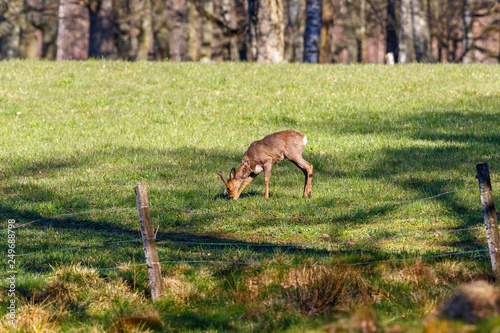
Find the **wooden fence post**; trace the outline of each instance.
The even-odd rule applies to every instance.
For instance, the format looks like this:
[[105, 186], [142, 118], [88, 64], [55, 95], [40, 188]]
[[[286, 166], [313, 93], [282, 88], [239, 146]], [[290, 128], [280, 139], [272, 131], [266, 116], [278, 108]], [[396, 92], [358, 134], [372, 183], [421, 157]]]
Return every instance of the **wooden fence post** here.
[[163, 287], [159, 261], [154, 230], [152, 223], [151, 215], [147, 195], [146, 186], [139, 183], [135, 188], [137, 208], [139, 217], [140, 227], [143, 244], [147, 266], [150, 284], [152, 300], [155, 301], [159, 295], [163, 293]]
[[497, 218], [492, 191], [488, 165], [487, 163], [481, 163], [476, 165], [477, 171], [477, 177], [479, 184], [481, 200], [483, 211], [484, 222], [485, 221], [490, 255], [493, 271], [500, 272], [500, 239]]

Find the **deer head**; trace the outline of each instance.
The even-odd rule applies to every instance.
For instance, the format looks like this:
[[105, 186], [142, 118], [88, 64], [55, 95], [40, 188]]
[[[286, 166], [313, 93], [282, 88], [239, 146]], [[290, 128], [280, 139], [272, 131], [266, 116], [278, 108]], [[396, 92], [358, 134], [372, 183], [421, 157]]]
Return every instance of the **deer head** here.
[[226, 186], [228, 193], [229, 199], [237, 199], [239, 195], [238, 194], [238, 189], [241, 182], [236, 180], [236, 172], [235, 168], [232, 168], [231, 172], [230, 170], [229, 180], [226, 180], [222, 172], [220, 170], [218, 173], [222, 180]]

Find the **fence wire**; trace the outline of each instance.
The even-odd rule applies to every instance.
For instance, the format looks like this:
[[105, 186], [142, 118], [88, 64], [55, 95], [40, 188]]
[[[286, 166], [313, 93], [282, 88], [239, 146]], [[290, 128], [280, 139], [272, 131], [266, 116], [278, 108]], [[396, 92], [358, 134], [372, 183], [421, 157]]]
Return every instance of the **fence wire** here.
[[63, 252], [67, 251], [76, 250], [96, 248], [107, 246], [117, 245], [119, 244], [137, 242], [142, 242], [142, 238], [137, 238], [135, 239], [119, 241], [108, 242], [101, 244], [82, 245], [63, 248], [42, 252], [41, 251], [35, 252], [24, 253], [20, 254], [8, 255], [2, 256], [3, 258], [20, 257], [35, 255], [40, 254], [47, 254], [59, 252]]
[[[157, 240], [157, 243], [164, 243], [166, 242], [178, 244], [198, 245], [207, 246], [226, 246], [249, 247], [299, 247], [330, 246], [336, 246], [357, 244], [391, 240], [409, 235], [395, 235], [385, 238], [371, 238], [363, 240], [351, 241], [336, 242], [310, 243], [289, 243], [285, 244], [275, 243], [264, 244], [260, 243], [227, 242], [205, 242], [183, 241], [172, 239], [161, 239]], [[426, 231], [423, 232], [419, 231], [417, 237], [425, 236], [429, 234], [448, 233], [485, 229], [485, 225], [480, 227], [476, 227], [455, 229], [449, 229]]]
[[464, 189], [449, 191], [425, 198], [417, 199], [373, 209], [369, 209], [332, 215], [314, 216], [286, 217], [277, 217], [267, 216], [258, 217], [247, 215], [240, 215], [228, 213], [214, 212], [210, 212], [192, 209], [181, 208], [169, 206], [168, 205], [152, 206], [149, 208], [157, 208], [181, 211], [188, 213], [204, 214], [209, 215], [216, 215], [225, 217], [247, 219], [271, 220], [284, 221], [306, 220], [315, 219], [336, 219], [353, 216], [364, 214], [368, 214], [386, 210], [419, 202], [431, 200], [443, 196], [455, 193], [470, 191], [477, 191], [477, 189]]
[[[477, 253], [484, 253], [489, 251], [487, 250], [473, 250], [467, 251], [449, 253], [415, 257], [409, 258], [405, 258], [369, 261], [354, 263], [342, 263], [320, 264], [270, 264], [257, 261], [233, 261], [211, 260], [167, 260], [158, 262], [154, 262], [151, 264], [206, 264], [229, 265], [239, 265], [265, 267], [278, 268], [294, 268], [299, 267], [303, 268], [326, 267], [353, 266], [361, 266], [382, 263], [388, 263], [429, 259]], [[113, 267], [97, 268], [89, 268], [78, 271], [75, 273], [87, 273], [99, 271], [105, 271], [120, 270], [138, 267], [147, 266], [147, 263], [141, 263], [137, 264], [132, 264]], [[48, 279], [64, 275], [62, 274], [56, 274], [54, 275], [44, 276], [33, 278], [20, 280], [16, 280], [16, 282], [24, 282]]]
[[[419, 202], [431, 200], [446, 195], [467, 191], [477, 191], [477, 189], [464, 189], [449, 191], [425, 198], [417, 199], [373, 209], [363, 210], [332, 215], [314, 216], [286, 217], [264, 217], [259, 217], [247, 215], [240, 215], [228, 213], [216, 212], [211, 212], [192, 209], [181, 208], [165, 205], [150, 206], [149, 208], [157, 208], [181, 211], [188, 213], [192, 213], [209, 215], [215, 215], [234, 218], [268, 220], [287, 221], [317, 219], [335, 219], [363, 214], [368, 214], [411, 204]], [[68, 217], [94, 213], [105, 213], [118, 212], [128, 210], [136, 210], [136, 207], [129, 207], [127, 208], [122, 208], [106, 210], [107, 209], [95, 209], [87, 211], [61, 214], [41, 218], [22, 224], [15, 226], [10, 229], [15, 229], [27, 226], [41, 221], [60, 218], [61, 217]], [[0, 232], [8, 232], [9, 228], [0, 230]]]
[[[283, 217], [258, 217], [247, 215], [238, 215], [229, 213], [211, 212], [167, 206], [151, 206], [150, 208], [175, 210], [193, 214], [209, 214], [234, 218], [253, 219], [287, 221], [317, 219], [335, 219], [362, 214], [368, 214], [428, 200], [455, 193], [467, 191], [477, 191], [477, 189], [461, 189], [446, 192], [424, 198], [412, 200], [383, 207], [340, 214], [319, 216]], [[338, 266], [353, 266], [406, 261], [421, 259], [427, 259], [476, 253], [484, 253], [489, 251], [484, 249], [432, 255], [423, 257], [404, 258], [340, 264], [315, 264], [311, 265], [301, 264], [288, 265], [268, 264], [257, 261], [239, 262], [215, 260], [169, 260], [158, 262], [162, 264], [176, 264], [180, 263], [193, 264], [216, 264], [239, 265], [274, 267], [315, 267]], [[186, 241], [171, 239], [159, 239], [158, 243], [167, 242], [177, 244], [183, 244], [203, 246], [228, 246], [251, 247], [291, 247], [338, 246], [383, 241], [404, 237], [409, 235], [396, 235], [386, 238], [372, 238], [354, 241], [295, 244], [270, 244], [235, 242], [212, 242]], [[60, 218], [96, 213], [110, 213], [137, 209], [135, 206], [129, 208], [107, 209], [96, 209], [80, 212], [60, 214], [41, 218], [6, 229], [0, 230], [2, 232], [27, 226], [41, 221]], [[16, 254], [15, 257], [19, 257], [42, 254], [94, 248], [125, 243], [140, 242], [140, 238], [127, 240], [108, 242], [101, 244], [74, 246], [43, 252], [33, 252], [22, 254]], [[428, 234], [449, 233], [486, 229], [482, 227], [424, 231], [417, 231], [418, 236], [424, 236]], [[145, 263], [102, 268], [94, 268], [82, 271], [107, 271], [148, 265]], [[45, 279], [57, 276], [57, 275], [21, 280], [17, 282]]]
[[[314, 243], [289, 243], [285, 244], [277, 243], [255, 243], [233, 242], [211, 242], [185, 241], [173, 239], [160, 239], [156, 240], [156, 244], [167, 243], [200, 246], [222, 246], [245, 247], [272, 247], [276, 248], [293, 247], [303, 247], [310, 248], [315, 246], [324, 247], [359, 244], [383, 241], [400, 238], [409, 235], [395, 235], [387, 238], [371, 238], [363, 240], [353, 241]], [[121, 244], [125, 243], [142, 242], [142, 238], [136, 238], [134, 239], [108, 242], [101, 244], [90, 244], [68, 247], [46, 251], [31, 252], [19, 254], [0, 256], [4, 258], [11, 257], [20, 257], [69, 251], [96, 248]], [[454, 229], [445, 229], [420, 232], [414, 237], [422, 237], [426, 235], [444, 233], [455, 233], [459, 232], [486, 229], [482, 225], [481, 227], [477, 227]]]
[[105, 213], [118, 212], [128, 210], [134, 210], [138, 208], [134, 207], [132, 208], [123, 208], [107, 210], [103, 209], [95, 210], [97, 209], [87, 211], [71, 213], [60, 214], [47, 217], [40, 218], [26, 223], [15, 226], [14, 227], [1, 230], [0, 232], [7, 232], [11, 229], [15, 229], [27, 226], [41, 221], [59, 218], [62, 217], [68, 217], [81, 215], [95, 213]]

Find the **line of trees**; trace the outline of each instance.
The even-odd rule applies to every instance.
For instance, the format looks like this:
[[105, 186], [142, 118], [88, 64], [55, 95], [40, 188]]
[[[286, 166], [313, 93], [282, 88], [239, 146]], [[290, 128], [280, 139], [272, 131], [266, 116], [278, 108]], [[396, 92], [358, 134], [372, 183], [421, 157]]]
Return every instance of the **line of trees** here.
[[323, 63], [462, 62], [500, 63], [500, 2], [496, 0], [0, 0], [0, 59], [23, 58], [66, 60], [84, 60], [90, 57], [129, 60], [213, 61], [254, 61], [265, 63], [298, 62]]

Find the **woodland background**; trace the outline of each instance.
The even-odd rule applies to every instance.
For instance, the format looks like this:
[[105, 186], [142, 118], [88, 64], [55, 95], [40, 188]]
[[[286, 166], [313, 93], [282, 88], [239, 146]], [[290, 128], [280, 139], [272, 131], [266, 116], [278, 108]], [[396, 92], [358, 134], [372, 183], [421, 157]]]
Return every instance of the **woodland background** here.
[[124, 60], [219, 61], [254, 61], [262, 63], [300, 62], [317, 63], [392, 63], [427, 62], [500, 63], [500, 2], [495, 0], [218, 0], [0, 0], [0, 59], [25, 58], [60, 60], [84, 60], [90, 58], [103, 58]]

